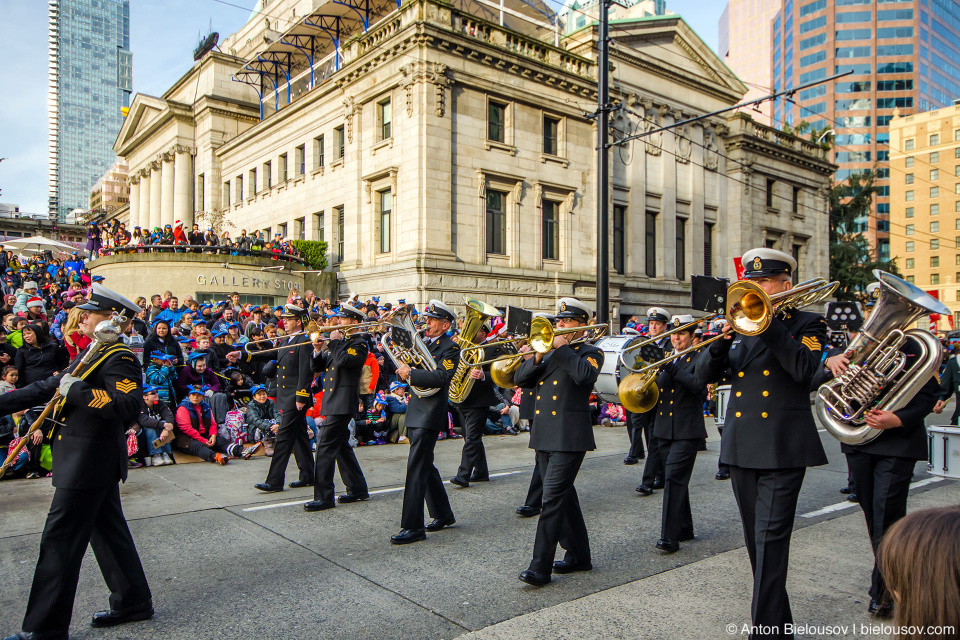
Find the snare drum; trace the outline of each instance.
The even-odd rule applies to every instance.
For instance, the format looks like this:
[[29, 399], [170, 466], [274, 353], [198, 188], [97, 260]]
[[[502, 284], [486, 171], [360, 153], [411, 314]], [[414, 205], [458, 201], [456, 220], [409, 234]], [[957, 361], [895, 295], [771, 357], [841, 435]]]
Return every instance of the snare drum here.
[[960, 479], [960, 427], [954, 426], [929, 426], [928, 430], [929, 446], [929, 458], [928, 469], [930, 474], [943, 477]]
[[724, 425], [726, 411], [730, 396], [732, 385], [722, 385], [717, 387], [716, 413], [714, 417], [717, 428], [722, 429]]
[[626, 348], [644, 339], [640, 336], [619, 335], [606, 337], [594, 344], [604, 353], [604, 362], [594, 387], [594, 391], [599, 398], [605, 402], [619, 404], [618, 387], [621, 380], [631, 373], [620, 361], [621, 353], [625, 363], [630, 366], [634, 366], [640, 351], [639, 349], [623, 353]]

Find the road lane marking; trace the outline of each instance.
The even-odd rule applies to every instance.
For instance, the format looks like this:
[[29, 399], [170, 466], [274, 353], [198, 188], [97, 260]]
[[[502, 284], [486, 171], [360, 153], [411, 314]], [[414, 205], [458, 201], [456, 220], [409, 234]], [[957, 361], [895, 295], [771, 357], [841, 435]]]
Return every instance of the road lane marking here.
[[[812, 518], [849, 508], [857, 507], [858, 503], [846, 501], [824, 507], [820, 509], [800, 515], [803, 518]], [[937, 477], [931, 477], [910, 484], [910, 490], [915, 489], [945, 480], [947, 478]]]
[[[242, 509], [243, 512], [252, 512], [277, 508], [302, 505], [310, 500], [302, 500], [264, 505]], [[369, 495], [377, 495], [402, 491], [404, 487], [398, 486], [370, 491]], [[502, 477], [522, 473], [524, 471], [519, 471], [502, 472], [490, 474], [489, 478]], [[444, 485], [450, 485], [450, 481], [444, 481]]]

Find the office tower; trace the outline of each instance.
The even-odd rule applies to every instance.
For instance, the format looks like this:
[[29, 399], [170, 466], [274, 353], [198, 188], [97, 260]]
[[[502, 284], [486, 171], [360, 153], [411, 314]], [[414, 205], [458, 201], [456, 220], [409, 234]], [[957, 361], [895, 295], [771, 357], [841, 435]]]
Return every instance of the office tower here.
[[49, 0], [48, 171], [48, 212], [63, 221], [70, 210], [88, 207], [91, 187], [116, 160], [112, 147], [123, 120], [121, 109], [128, 106], [132, 83], [132, 56], [129, 49], [129, 0]]
[[783, 98], [774, 103], [774, 126], [793, 125], [805, 120], [817, 128], [828, 127], [835, 132], [834, 160], [840, 167], [836, 177], [839, 182], [853, 173], [876, 168], [878, 191], [871, 214], [858, 222], [858, 227], [871, 242], [881, 260], [890, 258], [889, 137], [888, 126], [896, 108], [902, 116], [950, 105], [955, 97], [960, 96], [960, 3], [956, 0], [783, 0], [773, 26], [773, 74], [775, 89], [786, 89], [848, 71], [854, 72], [845, 78], [799, 91], [791, 101]]
[[[771, 93], [772, 64], [772, 22], [780, 7], [779, 3], [772, 0], [730, 0], [725, 7], [719, 22], [719, 54], [730, 69], [750, 88], [742, 101], [749, 101]], [[772, 104], [766, 101], [750, 113], [757, 120], [769, 126], [772, 119]]]

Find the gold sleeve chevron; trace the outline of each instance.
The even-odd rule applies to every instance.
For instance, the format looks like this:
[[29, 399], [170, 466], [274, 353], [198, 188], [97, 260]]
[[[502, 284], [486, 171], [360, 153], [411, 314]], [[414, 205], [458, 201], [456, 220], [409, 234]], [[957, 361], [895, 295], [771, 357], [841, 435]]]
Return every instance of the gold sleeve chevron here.
[[116, 388], [117, 390], [123, 393], [131, 393], [137, 389], [137, 383], [133, 381], [126, 379], [116, 382]]
[[88, 405], [90, 408], [99, 409], [104, 407], [112, 401], [110, 397], [106, 391], [101, 389], [92, 389], [93, 399]]
[[819, 341], [815, 337], [811, 336], [806, 336], [801, 339], [801, 343], [805, 346], [812, 351], [817, 351], [822, 350]]
[[455, 365], [454, 366], [454, 361], [451, 359], [445, 359], [443, 360], [442, 361], [442, 366], [447, 370], [452, 370]]
[[296, 396], [309, 397], [309, 393], [306, 389], [296, 390]]

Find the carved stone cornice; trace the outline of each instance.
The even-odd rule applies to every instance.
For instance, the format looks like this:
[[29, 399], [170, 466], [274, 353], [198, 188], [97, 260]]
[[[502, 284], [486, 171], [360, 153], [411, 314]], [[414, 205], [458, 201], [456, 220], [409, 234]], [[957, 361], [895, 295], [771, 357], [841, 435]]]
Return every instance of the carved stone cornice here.
[[173, 162], [175, 158], [175, 155], [171, 149], [158, 154], [158, 159], [162, 162]]
[[141, 179], [139, 173], [135, 173], [127, 176], [127, 181], [131, 186], [140, 184], [139, 183]]
[[400, 66], [400, 71], [404, 78], [399, 86], [404, 90], [406, 99], [406, 111], [409, 118], [413, 115], [413, 99], [412, 95], [414, 84], [428, 82], [434, 86], [435, 96], [435, 114], [439, 117], [443, 117], [445, 113], [446, 88], [450, 86], [451, 80], [446, 76], [447, 64], [419, 61]]
[[353, 122], [354, 116], [360, 109], [360, 105], [356, 103], [354, 97], [349, 96], [343, 100], [344, 112], [344, 118], [346, 123], [347, 135], [347, 140], [351, 145], [353, 142]]
[[175, 154], [187, 153], [193, 156], [197, 155], [197, 149], [194, 147], [183, 145], [177, 144], [172, 147], [170, 151]]

